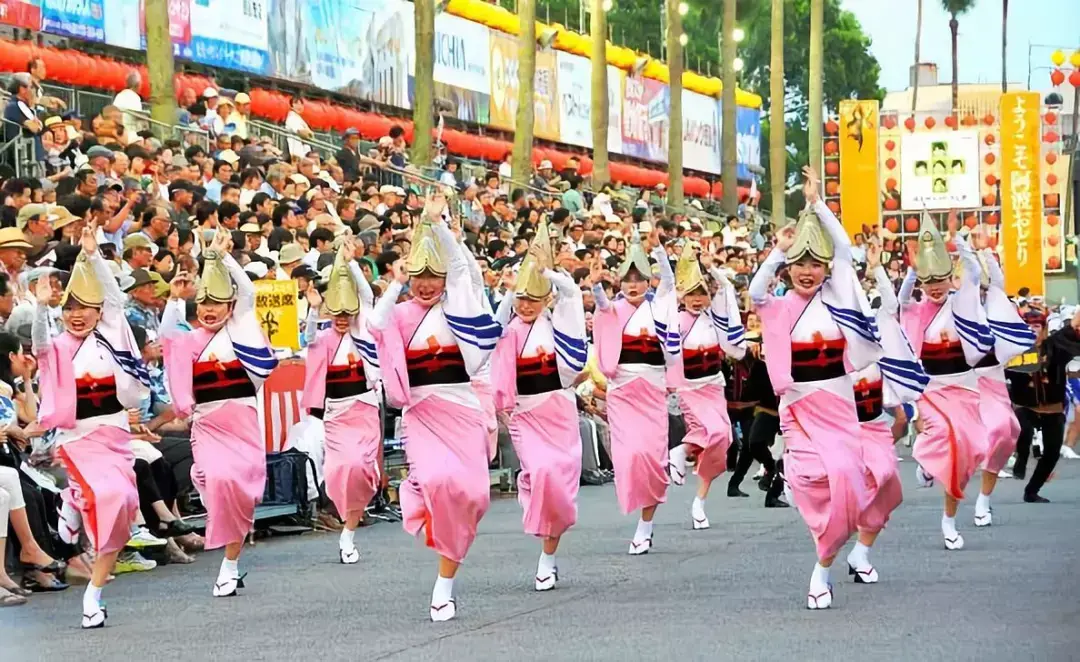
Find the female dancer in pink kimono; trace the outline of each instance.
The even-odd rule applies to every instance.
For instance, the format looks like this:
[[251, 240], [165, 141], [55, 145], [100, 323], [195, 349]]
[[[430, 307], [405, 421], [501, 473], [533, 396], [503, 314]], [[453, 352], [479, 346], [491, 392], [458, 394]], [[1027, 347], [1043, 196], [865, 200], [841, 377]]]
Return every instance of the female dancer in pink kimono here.
[[875, 279], [882, 301], [875, 317], [885, 355], [879, 361], [853, 374], [856, 407], [861, 433], [855, 448], [865, 465], [870, 501], [858, 518], [858, 540], [847, 558], [850, 573], [856, 583], [877, 583], [880, 576], [869, 560], [869, 552], [892, 512], [903, 500], [890, 413], [905, 403], [913, 402], [919, 397], [929, 381], [904, 335], [898, 319], [899, 304], [890, 281], [880, 262], [881, 248], [880, 243], [872, 242], [867, 248], [867, 272]]
[[[569, 276], [552, 271], [553, 259], [547, 226], [542, 222], [517, 278], [514, 296], [505, 298], [499, 312], [513, 305], [514, 318], [508, 321], [490, 362], [497, 410], [508, 419], [508, 429], [522, 466], [518, 479], [519, 501], [524, 509], [523, 522], [525, 533], [542, 538], [542, 549], [535, 577], [535, 591], [553, 590], [559, 577], [555, 555], [562, 535], [576, 522], [582, 448], [573, 382], [585, 367], [587, 356], [584, 311], [580, 291]], [[553, 310], [547, 310], [553, 287], [557, 293]]]
[[986, 237], [981, 233], [972, 235], [982, 270], [982, 286], [984, 290], [984, 304], [992, 348], [975, 367], [978, 382], [980, 414], [989, 438], [989, 446], [982, 472], [981, 488], [975, 504], [974, 523], [976, 527], [992, 525], [990, 497], [996, 485], [999, 472], [1005, 468], [1008, 460], [1015, 450], [1020, 432], [1020, 425], [1013, 408], [1007, 388], [1004, 367], [1011, 359], [1029, 350], [1037, 340], [1029, 325], [1022, 320], [1016, 307], [1005, 293], [1004, 275], [993, 251], [986, 246]]
[[[975, 254], [960, 235], [954, 238], [963, 266], [960, 287], [950, 294], [953, 266], [943, 239], [928, 215], [924, 214], [914, 268], [909, 270], [899, 294], [901, 324], [931, 381], [916, 404], [924, 427], [916, 438], [913, 453], [920, 485], [929, 487], [935, 479], [942, 483], [946, 494], [941, 527], [946, 550], [960, 550], [965, 542], [955, 526], [955, 516], [967, 482], [985, 459], [988, 447], [986, 429], [980, 416], [978, 378], [972, 369], [990, 348], [989, 333], [979, 292], [980, 268]], [[916, 279], [922, 284], [923, 299], [917, 303], [910, 296]]]
[[57, 455], [69, 475], [74, 501], [96, 555], [84, 597], [81, 628], [103, 628], [108, 614], [100, 596], [119, 554], [129, 540], [130, 528], [140, 510], [130, 440], [128, 409], [138, 408], [143, 397], [148, 397], [150, 380], [123, 311], [126, 299], [97, 248], [94, 224], [82, 231], [80, 252], [61, 301], [65, 332], [50, 339], [48, 310], [53, 291], [48, 278], [38, 279], [35, 294], [38, 303], [32, 325], [33, 350], [39, 363], [41, 395], [38, 420], [44, 429], [57, 429]]
[[193, 456], [192, 479], [207, 510], [206, 549], [226, 548], [212, 593], [216, 597], [232, 596], [245, 584], [237, 566], [244, 541], [253, 524], [256, 506], [263, 495], [266, 476], [265, 449], [257, 414], [256, 395], [277, 362], [255, 315], [255, 290], [245, 272], [229, 254], [231, 242], [227, 233], [219, 233], [208, 248], [196, 296], [199, 327], [187, 333], [178, 326], [184, 319], [184, 301], [180, 298], [189, 276], [179, 273], [173, 279], [171, 296], [164, 313], [161, 328], [165, 364], [175, 411], [179, 417], [192, 416], [191, 439]]
[[[807, 598], [808, 609], [823, 609], [832, 606], [830, 569], [836, 555], [858, 527], [858, 518], [869, 502], [864, 463], [856, 450], [860, 433], [851, 374], [878, 361], [882, 354], [877, 328], [853, 266], [848, 236], [817, 195], [816, 175], [807, 168], [806, 198], [813, 203], [813, 211], [804, 211], [794, 229], [785, 227], [778, 235], [778, 242], [750, 283], [749, 293], [762, 319], [764, 348], [769, 376], [780, 401], [781, 430], [786, 442], [785, 475], [795, 504], [815, 539], [818, 561], [812, 573]], [[786, 259], [793, 287], [784, 297], [769, 294], [770, 282]]]
[[679, 313], [679, 330], [682, 347], [681, 356], [668, 371], [668, 381], [677, 391], [687, 430], [682, 444], [671, 451], [672, 480], [681, 485], [685, 471], [685, 459], [689, 451], [697, 454], [695, 469], [698, 476], [698, 486], [691, 510], [693, 530], [708, 529], [710, 525], [704, 506], [712, 481], [727, 469], [727, 454], [731, 441], [731, 424], [727, 412], [721, 363], [726, 355], [738, 360], [745, 355], [746, 345], [734, 289], [720, 270], [712, 269], [710, 274], [717, 285], [717, 291], [711, 298], [699, 264], [697, 246], [685, 245], [675, 270], [675, 288], [682, 298], [684, 310]]
[[679, 355], [681, 344], [678, 332], [668, 330], [677, 324], [677, 301], [673, 274], [666, 254], [661, 247], [654, 252], [661, 271], [660, 287], [648, 297], [651, 267], [638, 237], [634, 234], [625, 259], [618, 271], [622, 296], [611, 302], [598, 282], [593, 288], [596, 304], [594, 335], [600, 370], [609, 380], [607, 405], [617, 500], [624, 515], [639, 510], [641, 515], [628, 552], [632, 555], [646, 554], [651, 548], [653, 539], [653, 519], [657, 505], [666, 501], [668, 428], [665, 369], [669, 358]]
[[[347, 240], [339, 250], [323, 297], [312, 285], [307, 292], [309, 311], [305, 332], [308, 346], [302, 408], [323, 411], [325, 435], [324, 475], [327, 494], [345, 523], [339, 538], [339, 559], [342, 564], [356, 564], [361, 557], [355, 543], [355, 534], [367, 506], [379, 488], [381, 476], [379, 453], [382, 438], [378, 366], [374, 341], [367, 329], [364, 309], [370, 310], [374, 302], [373, 293], [352, 255], [354, 250], [352, 240]], [[316, 332], [320, 307], [331, 317], [331, 326], [321, 332]]]
[[[435, 195], [424, 212], [424, 219], [415, 233], [405, 269], [400, 263], [394, 264], [394, 280], [375, 307], [369, 325], [374, 336], [386, 394], [391, 404], [402, 408], [403, 435], [410, 467], [407, 481], [399, 488], [404, 528], [414, 536], [423, 531], [425, 543], [439, 554], [439, 573], [432, 593], [430, 616], [433, 621], [447, 621], [456, 615], [453, 580], [476, 535], [477, 525], [489, 507], [488, 432], [483, 408], [469, 380], [487, 360], [502, 330], [482, 308], [472, 290], [466, 261], [457, 249], [452, 233], [440, 220], [446, 199]], [[413, 298], [401, 303], [395, 303], [407, 283]]]

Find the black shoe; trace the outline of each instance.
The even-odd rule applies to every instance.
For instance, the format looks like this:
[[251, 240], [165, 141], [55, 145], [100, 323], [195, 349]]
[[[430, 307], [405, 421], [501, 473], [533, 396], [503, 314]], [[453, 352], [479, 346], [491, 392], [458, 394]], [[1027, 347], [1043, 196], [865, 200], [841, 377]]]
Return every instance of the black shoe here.
[[765, 473], [762, 477], [758, 479], [757, 483], [760, 491], [767, 492], [771, 486], [773, 479], [773, 475], [770, 473]]
[[765, 508], [789, 508], [790, 505], [782, 499], [778, 497], [772, 498], [767, 498], [765, 502]]
[[54, 578], [52, 582], [47, 584], [42, 584], [32, 577], [28, 576], [24, 576], [21, 583], [22, 587], [34, 593], [43, 593], [64, 591], [69, 588], [68, 584], [59, 580]]
[[159, 527], [155, 535], [160, 538], [164, 539], [178, 537], [190, 534], [196, 532], [196, 528], [180, 519], [165, 523], [165, 527]]
[[749, 494], [743, 492], [737, 487], [729, 486], [727, 493], [727, 497], [749, 497]]
[[596, 486], [603, 485], [605, 482], [604, 477], [596, 471], [590, 470], [583, 470], [579, 481], [581, 485], [589, 485]]
[[1037, 494], [1027, 494], [1026, 492], [1023, 498], [1024, 502], [1029, 503], [1050, 503], [1050, 500]]
[[1021, 466], [1018, 468], [1015, 464], [1011, 471], [1012, 474], [1015, 479], [1023, 480], [1026, 476], [1026, 466]]
[[65, 562], [58, 560], [53, 560], [48, 566], [42, 566], [34, 564], [25, 564], [27, 569], [57, 576], [62, 576], [66, 570], [67, 567]]

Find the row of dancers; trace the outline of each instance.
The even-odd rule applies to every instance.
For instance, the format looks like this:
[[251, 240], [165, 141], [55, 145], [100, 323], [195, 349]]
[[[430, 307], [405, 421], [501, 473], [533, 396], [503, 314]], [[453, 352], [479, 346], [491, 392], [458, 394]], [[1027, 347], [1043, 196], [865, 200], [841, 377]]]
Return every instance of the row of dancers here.
[[[489, 506], [488, 469], [500, 421], [505, 422], [521, 462], [518, 484], [525, 533], [541, 539], [534, 586], [544, 592], [558, 585], [558, 543], [576, 521], [581, 448], [573, 387], [590, 354], [581, 291], [568, 275], [555, 271], [547, 226], [541, 223], [517, 278], [514, 293], [492, 311], [478, 266], [452, 225], [444, 196], [430, 197], [406, 260], [393, 265], [393, 281], [377, 302], [343, 242], [323, 292], [311, 291], [303, 407], [325, 422], [325, 491], [345, 521], [337, 549], [341, 564], [360, 561], [354, 533], [380, 483], [380, 401], [399, 407], [410, 472], [399, 490], [404, 527], [438, 555], [438, 571], [428, 611], [432, 622], [456, 617], [455, 578]], [[832, 600], [831, 565], [852, 535], [859, 540], [846, 559], [857, 583], [879, 580], [868, 553], [901, 497], [889, 415], [904, 403], [915, 402], [923, 423], [914, 454], [926, 476], [945, 486], [944, 543], [948, 550], [964, 546], [954, 520], [966, 482], [985, 460], [989, 474], [1016, 438], [1000, 367], [1034, 340], [1004, 293], [994, 256], [976, 252], [957, 236], [962, 272], [958, 289], [951, 291], [953, 266], [940, 233], [924, 218], [915, 265], [896, 297], [880, 264], [872, 265], [884, 303], [872, 312], [856, 275], [844, 228], [817, 197], [817, 181], [811, 172], [805, 189], [812, 204], [793, 228], [787, 228], [751, 283], [750, 295], [763, 322], [764, 361], [779, 402], [777, 414], [786, 445], [784, 472], [794, 504], [810, 529], [818, 554], [806, 601], [810, 609], [828, 608]], [[724, 398], [723, 356], [740, 358], [747, 346], [733, 287], [719, 270], [709, 270], [714, 293], [691, 246], [683, 249], [674, 271], [663, 248], [654, 250], [660, 285], [651, 289], [652, 264], [636, 237], [617, 273], [621, 295], [611, 300], [597, 282], [592, 351], [609, 382], [607, 400], [617, 501], [623, 514], [640, 513], [628, 554], [646, 555], [654, 545], [653, 518], [669, 486], [666, 394], [676, 391], [688, 431], [683, 442], [702, 484], [690, 513], [694, 528], [707, 528], [707, 486], [725, 470], [733, 433]], [[88, 228], [63, 301], [64, 333], [50, 338], [42, 304], [32, 333], [41, 371], [41, 423], [60, 430], [59, 453], [73, 484], [63, 515], [69, 527], [84, 530], [97, 555], [83, 602], [82, 627], [103, 627], [108, 616], [100, 594], [138, 510], [126, 411], [144, 396], [149, 381], [122, 313], [123, 298]], [[266, 478], [254, 396], [277, 362], [254, 314], [254, 288], [230, 255], [230, 238], [222, 233], [209, 246], [196, 292], [198, 328], [186, 326], [182, 299], [193, 275], [176, 274], [160, 329], [166, 370], [177, 416], [192, 417], [193, 480], [207, 510], [206, 549], [225, 548], [212, 596], [232, 596], [245, 587], [238, 561]], [[782, 298], [769, 294], [776, 272], [786, 264], [792, 287]], [[52, 294], [47, 279], [40, 279], [36, 295], [43, 304]], [[910, 298], [916, 280], [923, 286], [922, 302]], [[979, 498], [989, 524], [989, 490]], [[989, 275], [985, 300], [979, 290], [982, 273]]]

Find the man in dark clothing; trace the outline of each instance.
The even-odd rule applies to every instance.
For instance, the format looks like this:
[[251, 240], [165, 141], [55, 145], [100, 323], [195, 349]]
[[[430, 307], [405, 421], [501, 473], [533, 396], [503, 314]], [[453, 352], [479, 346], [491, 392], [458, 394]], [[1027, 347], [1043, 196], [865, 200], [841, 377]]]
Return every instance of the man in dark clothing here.
[[1009, 363], [1006, 368], [1009, 392], [1021, 429], [1017, 444], [1017, 457], [1012, 474], [1021, 480], [1026, 474], [1026, 467], [1035, 428], [1042, 430], [1043, 451], [1024, 493], [1024, 502], [1035, 503], [1049, 502], [1038, 493], [1052, 473], [1058, 460], [1064, 436], [1065, 417], [1064, 412], [1066, 373], [1066, 365], [1080, 354], [1080, 309], [1065, 326], [1051, 334], [1047, 335], [1045, 315], [1041, 311], [1029, 310], [1023, 317], [1036, 334], [1037, 340], [1035, 346]]
[[338, 165], [342, 168], [343, 176], [345, 181], [354, 183], [359, 181], [360, 173], [360, 157], [358, 151], [360, 139], [359, 131], [355, 128], [349, 128], [344, 133], [344, 145], [335, 155]]

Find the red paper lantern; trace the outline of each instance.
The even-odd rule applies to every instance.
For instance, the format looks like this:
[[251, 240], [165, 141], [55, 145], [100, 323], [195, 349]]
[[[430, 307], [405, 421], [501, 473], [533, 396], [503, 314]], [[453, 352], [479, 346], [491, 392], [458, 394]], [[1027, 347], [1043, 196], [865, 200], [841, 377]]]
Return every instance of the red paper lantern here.
[[837, 124], [834, 120], [830, 119], [826, 123], [824, 128], [827, 135], [834, 135], [838, 132], [839, 128]]
[[887, 191], [892, 191], [896, 189], [897, 183], [895, 178], [889, 177], [885, 182], [885, 186]]
[[898, 233], [900, 230], [900, 225], [898, 219], [894, 217], [885, 220], [885, 228], [890, 232], [894, 234]]
[[824, 153], [827, 155], [835, 155], [838, 151], [838, 142], [835, 140], [826, 140], [824, 144]]
[[924, 124], [927, 129], [933, 129], [936, 123], [935, 119], [932, 117], [928, 117], [924, 120]]
[[1046, 268], [1052, 270], [1061, 269], [1061, 262], [1059, 256], [1052, 256], [1047, 259]]
[[1046, 181], [1049, 186], [1054, 186], [1058, 183], [1058, 179], [1055, 173], [1049, 173], [1046, 178]]
[[1070, 84], [1075, 87], [1080, 87], [1080, 69], [1074, 69], [1068, 78]]
[[885, 209], [891, 211], [895, 211], [899, 209], [899, 203], [896, 199], [892, 198], [887, 198], [884, 203]]
[[897, 164], [896, 160], [891, 157], [886, 160], [885, 164], [887, 168], [887, 169], [891, 170], [895, 168]]
[[992, 174], [987, 174], [984, 180], [988, 186], [994, 186], [997, 182], [997, 178]]
[[839, 187], [838, 183], [835, 181], [830, 181], [826, 183], [825, 188], [827, 195], [832, 196], [837, 195]]
[[908, 130], [913, 132], [915, 130], [916, 124], [914, 117], [913, 116], [907, 118], [904, 123], [905, 126]]
[[1055, 87], [1061, 85], [1065, 80], [1065, 76], [1063, 72], [1059, 69], [1054, 69], [1050, 75], [1051, 82]]
[[825, 163], [825, 173], [831, 176], [835, 176], [839, 174], [839, 165], [837, 161], [832, 160]]
[[1051, 165], [1055, 164], [1058, 159], [1058, 156], [1056, 152], [1051, 151], [1046, 154], [1046, 162]]
[[894, 141], [890, 139], [886, 141], [885, 146], [888, 151], [891, 151], [895, 149], [896, 145]]
[[[990, 226], [997, 226], [999, 221], [998, 215], [995, 213], [989, 213], [985, 219], [985, 223]], [[975, 215], [969, 215], [965, 221], [965, 223], [969, 228], [973, 228], [977, 225]]]
[[968, 215], [964, 220], [964, 225], [970, 229], [972, 229], [976, 227], [978, 223], [976, 217], [973, 215]]
[[993, 193], [989, 193], [984, 195], [982, 199], [984, 206], [993, 206], [996, 201], [996, 195]]
[[962, 121], [963, 125], [968, 127], [976, 125], [978, 121], [973, 114], [970, 113], [965, 115]]
[[995, 162], [996, 158], [994, 154], [992, 153], [987, 153], [985, 157], [984, 158], [985, 163], [989, 165], [991, 165]]
[[955, 253], [957, 250], [955, 242], [951, 239], [948, 239], [945, 244], [947, 252], [951, 253]]
[[996, 141], [994, 134], [989, 133], [985, 136], [984, 141], [986, 145], [993, 145]]
[[1043, 137], [1044, 142], [1051, 143], [1056, 143], [1060, 139], [1060, 135], [1056, 132], [1051, 130], [1046, 133]]
[[1059, 205], [1059, 195], [1056, 193], [1050, 193], [1044, 196], [1044, 203], [1045, 207], [1052, 208], [1057, 208]]
[[838, 214], [840, 211], [840, 206], [838, 202], [834, 201], [829, 201], [827, 204], [828, 207], [834, 214]]
[[882, 126], [887, 129], [893, 129], [896, 125], [896, 121], [894, 115], [887, 115], [882, 120]]
[[904, 223], [904, 227], [906, 232], [914, 232], [918, 231], [920, 223], [918, 218], [914, 217], [908, 217]]
[[1052, 111], [1048, 111], [1044, 117], [1046, 124], [1052, 125], [1056, 123], [1057, 117], [1056, 113]]
[[1046, 217], [1046, 222], [1049, 227], [1056, 227], [1060, 223], [1060, 219], [1058, 215], [1052, 214]]
[[1052, 247], [1056, 247], [1059, 244], [1060, 240], [1059, 236], [1055, 234], [1050, 234], [1047, 238], [1047, 244]]
[[983, 119], [984, 124], [991, 127], [994, 123], [995, 118], [993, 114], [987, 113]]

